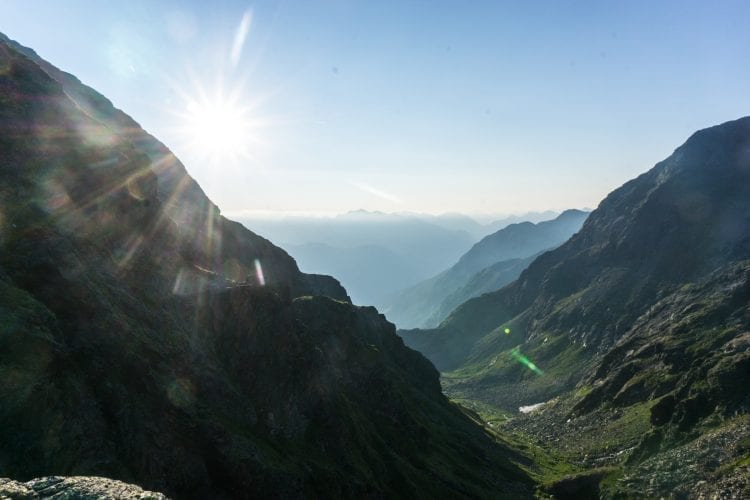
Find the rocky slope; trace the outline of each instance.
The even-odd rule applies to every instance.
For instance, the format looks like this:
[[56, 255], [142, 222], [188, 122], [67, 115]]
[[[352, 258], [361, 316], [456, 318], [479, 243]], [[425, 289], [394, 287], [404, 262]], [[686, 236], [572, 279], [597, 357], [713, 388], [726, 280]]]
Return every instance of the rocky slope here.
[[[563, 450], [568, 443], [578, 447], [565, 452], [583, 467], [595, 467], [601, 457], [616, 456], [612, 463], [624, 465], [601, 491], [646, 494], [634, 484], [661, 484], [650, 493], [668, 494], [670, 481], [680, 476], [686, 489], [714, 476], [697, 466], [689, 469], [689, 461], [675, 466], [673, 479], [630, 477], [649, 460], [659, 463], [674, 450], [704, 435], [707, 442], [750, 410], [750, 346], [747, 342], [750, 318], [750, 117], [697, 132], [667, 159], [610, 194], [590, 216], [580, 231], [562, 246], [537, 258], [512, 285], [462, 304], [437, 330], [403, 332], [404, 341], [425, 353], [445, 374], [445, 387], [451, 395], [514, 411], [517, 407], [556, 399], [556, 409], [516, 423], [526, 435], [546, 437]], [[718, 463], [721, 478], [746, 475], [747, 448], [732, 444], [732, 452]], [[747, 426], [738, 425], [737, 443], [747, 435]], [[540, 429], [559, 429], [550, 434]]]
[[[497, 290], [515, 279], [529, 262], [527, 259], [541, 252], [559, 246], [580, 228], [589, 213], [577, 210], [567, 210], [554, 219], [535, 224], [528, 222], [512, 224], [480, 240], [451, 267], [430, 279], [417, 284], [395, 295], [382, 309], [387, 317], [401, 328], [436, 327], [457, 306], [469, 299], [485, 292]], [[491, 266], [496, 266], [494, 270], [489, 270], [481, 276], [476, 275]]]
[[372, 308], [352, 307], [344, 291], [332, 278], [303, 275], [285, 251], [221, 216], [172, 154], [102, 97], [5, 38], [0, 41], [0, 402], [0, 474], [20, 481], [49, 474], [107, 476], [180, 497], [210, 498], [417, 497], [529, 496], [532, 482], [518, 464], [529, 460], [496, 441], [442, 395], [436, 370], [424, 357], [405, 347], [388, 322]]

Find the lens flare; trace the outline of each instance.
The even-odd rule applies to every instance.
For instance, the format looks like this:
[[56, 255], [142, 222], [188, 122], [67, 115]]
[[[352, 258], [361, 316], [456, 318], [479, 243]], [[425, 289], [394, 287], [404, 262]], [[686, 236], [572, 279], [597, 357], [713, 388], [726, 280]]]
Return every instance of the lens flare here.
[[167, 385], [166, 389], [166, 393], [169, 400], [173, 405], [183, 409], [190, 407], [195, 403], [195, 388], [190, 380], [183, 378], [177, 378]]
[[539, 369], [536, 365], [525, 356], [521, 354], [519, 348], [517, 347], [511, 351], [510, 355], [520, 363], [535, 373], [539, 375], [543, 375], [543, 371]]
[[256, 276], [259, 284], [262, 286], [265, 286], [265, 280], [263, 271], [261, 263], [259, 259], [255, 259], [254, 263], [255, 265]]
[[509, 335], [511, 332], [510, 328], [505, 327], [507, 328], [504, 329], [504, 333], [507, 335]]

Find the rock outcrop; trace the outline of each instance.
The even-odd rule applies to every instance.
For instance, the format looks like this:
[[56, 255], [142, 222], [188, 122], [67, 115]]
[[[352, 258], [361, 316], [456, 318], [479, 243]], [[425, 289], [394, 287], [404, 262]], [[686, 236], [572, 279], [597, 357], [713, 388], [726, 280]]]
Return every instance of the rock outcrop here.
[[0, 478], [0, 498], [12, 500], [42, 500], [46, 499], [87, 500], [168, 500], [163, 494], [144, 490], [137, 486], [105, 478], [80, 476], [66, 477], [51, 476], [38, 478], [25, 482], [20, 482], [5, 478]]

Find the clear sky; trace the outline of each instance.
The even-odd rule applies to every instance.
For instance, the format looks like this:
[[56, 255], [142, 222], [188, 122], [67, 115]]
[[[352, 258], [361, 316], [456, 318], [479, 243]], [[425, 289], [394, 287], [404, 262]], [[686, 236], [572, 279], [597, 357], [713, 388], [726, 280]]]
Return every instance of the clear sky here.
[[[0, 30], [101, 92], [170, 147], [225, 213], [255, 212], [334, 213], [360, 208], [385, 211], [500, 213], [596, 206], [608, 192], [665, 158], [695, 130], [750, 114], [750, 1], [552, 1], [478, 2], [348, 1], [226, 2], [0, 0]], [[229, 125], [215, 126], [217, 116]]]

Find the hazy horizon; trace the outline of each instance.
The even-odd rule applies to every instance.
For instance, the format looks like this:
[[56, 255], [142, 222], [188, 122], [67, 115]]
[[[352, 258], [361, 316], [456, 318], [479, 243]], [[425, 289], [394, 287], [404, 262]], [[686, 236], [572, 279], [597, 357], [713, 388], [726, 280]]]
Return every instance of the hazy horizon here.
[[212, 200], [227, 214], [254, 213], [337, 214], [359, 209], [388, 212], [507, 214], [597, 206], [606, 194], [663, 160], [694, 131], [750, 114], [750, 66], [748, 56], [750, 5], [743, 2], [642, 2], [565, 4], [558, 2], [401, 3], [330, 2], [310, 3], [270, 2], [131, 2], [115, 5], [84, 1], [54, 2], [4, 0], [1, 31], [99, 91], [175, 152]]
[[558, 214], [566, 210], [573, 209], [584, 211], [591, 211], [592, 207], [566, 207], [539, 210], [508, 212], [468, 212], [446, 211], [431, 212], [370, 210], [362, 208], [354, 208], [343, 211], [303, 211], [281, 210], [249, 210], [221, 211], [224, 216], [231, 218], [267, 219], [292, 218], [335, 218], [360, 213], [365, 213], [373, 215], [395, 216], [440, 217], [461, 216], [470, 218], [479, 223], [489, 223], [501, 219], [515, 217], [522, 217], [530, 215], [549, 215], [554, 218], [554, 214]]

